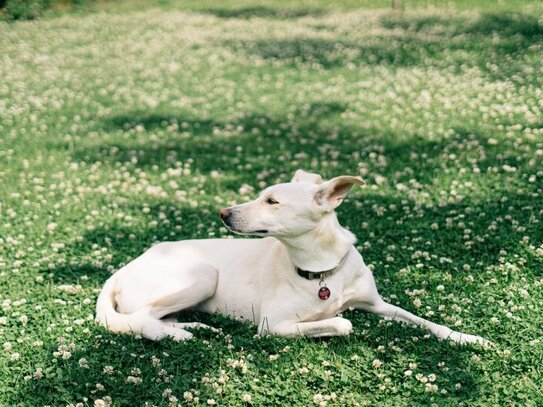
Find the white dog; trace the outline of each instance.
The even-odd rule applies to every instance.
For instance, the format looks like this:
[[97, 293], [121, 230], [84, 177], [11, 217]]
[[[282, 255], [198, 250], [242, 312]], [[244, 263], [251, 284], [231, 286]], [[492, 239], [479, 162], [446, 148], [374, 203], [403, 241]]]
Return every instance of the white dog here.
[[97, 321], [113, 332], [131, 332], [156, 341], [167, 336], [177, 340], [188, 339], [193, 335], [185, 329], [206, 326], [198, 323], [181, 323], [161, 318], [178, 311], [192, 309], [230, 316], [256, 323], [260, 334], [270, 333], [288, 337], [302, 336], [317, 337], [348, 335], [352, 330], [351, 321], [335, 315], [349, 308], [357, 308], [389, 318], [423, 327], [441, 339], [448, 339], [461, 343], [488, 343], [483, 338], [458, 332], [416, 316], [405, 310], [384, 301], [379, 295], [371, 272], [354, 246], [355, 236], [339, 225], [334, 209], [340, 205], [354, 184], [364, 184], [360, 178], [342, 175], [323, 183], [319, 175], [298, 170], [291, 182], [272, 186], [264, 190], [256, 200], [219, 211], [223, 222], [234, 233], [266, 237], [262, 239], [214, 239], [158, 243], [117, 272], [105, 283], [97, 302]]

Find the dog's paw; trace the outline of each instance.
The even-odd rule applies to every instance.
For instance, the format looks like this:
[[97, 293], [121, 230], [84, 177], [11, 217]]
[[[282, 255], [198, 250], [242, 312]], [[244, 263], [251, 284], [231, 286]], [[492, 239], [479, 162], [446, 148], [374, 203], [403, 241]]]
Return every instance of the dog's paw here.
[[165, 337], [166, 336], [167, 336], [171, 338], [175, 341], [182, 341], [191, 339], [193, 336], [193, 334], [189, 332], [182, 329], [169, 326], [168, 326], [164, 328]]
[[337, 334], [338, 335], [348, 335], [353, 331], [353, 327], [352, 322], [344, 318], [336, 317], [335, 326]]
[[448, 338], [449, 339], [457, 343], [462, 345], [467, 344], [475, 344], [484, 346], [489, 347], [493, 345], [491, 342], [481, 337], [476, 335], [472, 335], [459, 332], [453, 331]]

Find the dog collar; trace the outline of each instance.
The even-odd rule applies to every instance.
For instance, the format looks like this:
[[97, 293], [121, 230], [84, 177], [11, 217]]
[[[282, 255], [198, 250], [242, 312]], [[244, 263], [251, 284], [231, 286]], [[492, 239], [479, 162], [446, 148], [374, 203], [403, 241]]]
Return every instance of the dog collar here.
[[335, 266], [335, 267], [329, 270], [317, 272], [304, 270], [299, 268], [300, 267], [296, 267], [297, 274], [301, 277], [302, 277], [308, 280], [321, 279], [327, 277], [333, 273], [338, 266]]
[[322, 282], [326, 276], [327, 277], [333, 274], [336, 270], [344, 261], [348, 255], [350, 250], [341, 258], [341, 260], [337, 265], [330, 269], [322, 271], [311, 271], [305, 270], [295, 266], [297, 273], [299, 276], [308, 280], [320, 279]]
[[298, 275], [308, 280], [319, 279], [319, 289], [317, 294], [319, 298], [324, 301], [330, 297], [331, 293], [330, 289], [327, 286], [324, 279], [335, 272], [343, 262], [346, 258], [350, 250], [342, 257], [342, 258], [338, 264], [334, 268], [327, 270], [317, 272], [313, 271], [304, 270], [296, 266], [296, 270]]

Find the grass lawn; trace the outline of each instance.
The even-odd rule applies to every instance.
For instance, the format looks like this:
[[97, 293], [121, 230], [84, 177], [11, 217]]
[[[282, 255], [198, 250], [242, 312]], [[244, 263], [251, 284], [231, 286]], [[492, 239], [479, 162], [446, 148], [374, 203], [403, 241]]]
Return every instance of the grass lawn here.
[[[238, 2], [224, 9], [196, 2], [164, 2], [150, 9], [121, 2], [98, 13], [67, 13], [34, 22], [0, 23], [0, 406], [89, 405], [127, 406], [192, 404], [309, 406], [316, 405], [442, 406], [543, 405], [543, 9], [539, 2], [482, 2], [478, 10], [449, 6], [393, 12], [389, 9], [357, 10], [349, 0], [334, 9], [314, 0], [294, 9], [281, 0], [275, 4]], [[381, 294], [388, 300], [429, 319], [494, 341], [494, 350], [441, 342], [420, 329], [404, 326], [362, 312], [346, 311], [356, 330], [350, 337], [325, 340], [255, 337], [256, 328], [223, 317], [189, 313], [181, 316], [183, 321], [201, 321], [222, 329], [220, 334], [196, 330], [196, 339], [179, 344], [167, 339], [159, 343], [107, 332], [93, 322], [96, 294], [109, 275], [158, 241], [229, 236], [217, 214], [217, 208], [251, 199], [265, 186], [290, 179], [297, 167], [317, 172], [327, 178], [343, 174], [361, 175], [369, 185], [356, 189], [338, 211], [340, 220], [358, 236], [358, 248], [374, 271]], [[518, 14], [507, 13], [502, 3], [518, 4]]]

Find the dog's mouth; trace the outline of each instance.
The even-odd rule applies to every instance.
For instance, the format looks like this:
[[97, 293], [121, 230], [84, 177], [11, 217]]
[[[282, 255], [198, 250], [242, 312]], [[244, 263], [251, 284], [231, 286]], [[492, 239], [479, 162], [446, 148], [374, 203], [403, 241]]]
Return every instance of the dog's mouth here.
[[268, 230], [264, 229], [262, 229], [250, 231], [236, 229], [236, 228], [231, 226], [227, 226], [231, 231], [241, 235], [266, 235], [270, 232]]
[[232, 230], [235, 232], [240, 234], [249, 235], [265, 235], [269, 233], [269, 231], [264, 229], [260, 230], [250, 231], [244, 231]]
[[269, 230], [265, 229], [247, 230], [240, 229], [236, 224], [238, 222], [232, 222], [231, 218], [229, 217], [225, 219], [222, 219], [223, 224], [231, 231], [241, 235], [256, 235], [261, 236], [269, 234]]

